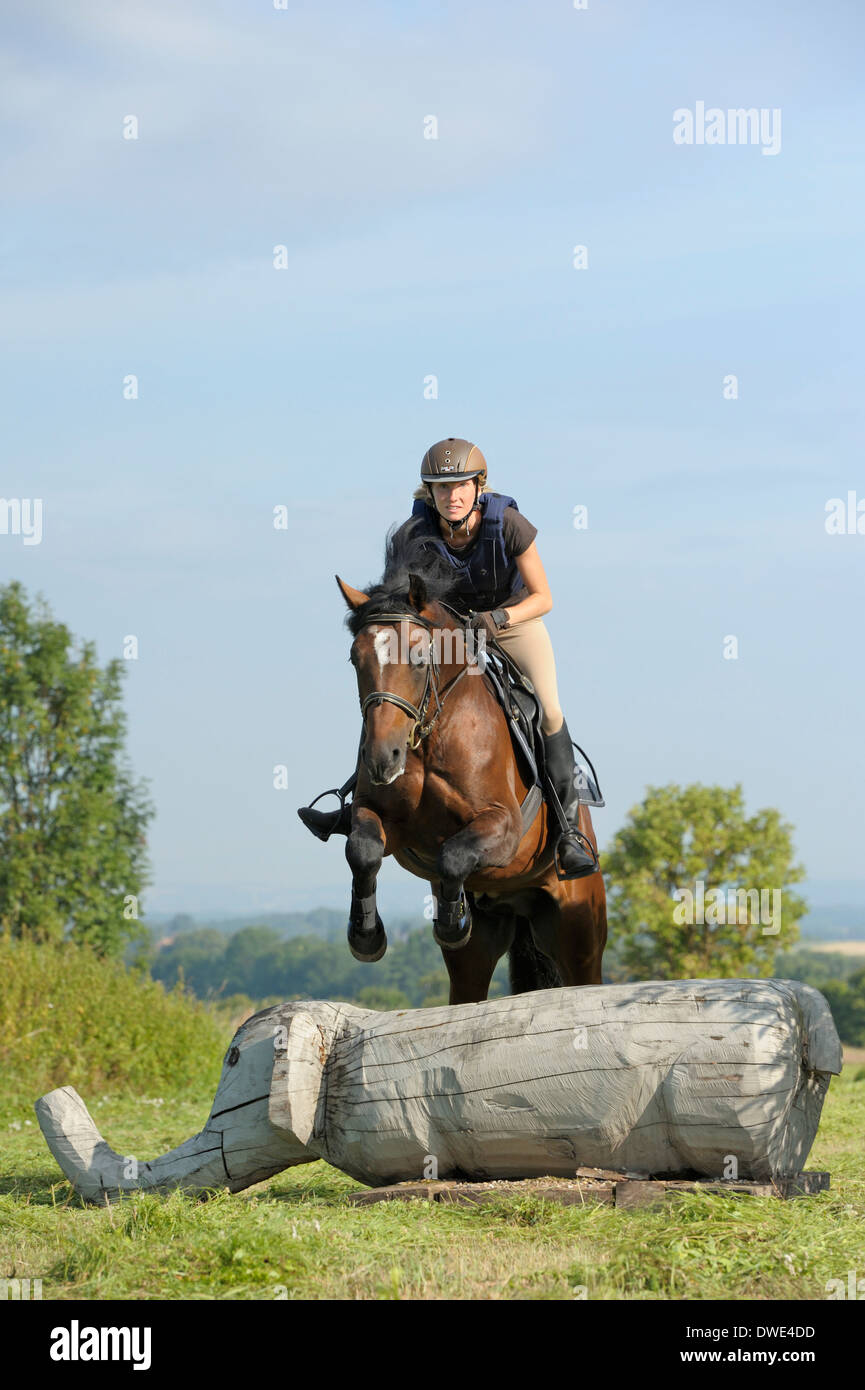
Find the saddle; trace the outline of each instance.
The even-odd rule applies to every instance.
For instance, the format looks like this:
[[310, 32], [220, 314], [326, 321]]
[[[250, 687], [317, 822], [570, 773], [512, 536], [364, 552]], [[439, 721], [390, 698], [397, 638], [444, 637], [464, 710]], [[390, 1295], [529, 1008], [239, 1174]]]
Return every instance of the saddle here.
[[[561, 820], [561, 810], [557, 797], [546, 776], [545, 749], [542, 728], [543, 708], [531, 682], [500, 644], [488, 638], [484, 659], [484, 677], [493, 691], [507, 719], [516, 756], [521, 763], [530, 788], [521, 806], [524, 834], [532, 824], [545, 796], [556, 818]], [[580, 803], [592, 807], [601, 807], [605, 805], [594, 768], [587, 754], [574, 742], [577, 777], [576, 782]]]

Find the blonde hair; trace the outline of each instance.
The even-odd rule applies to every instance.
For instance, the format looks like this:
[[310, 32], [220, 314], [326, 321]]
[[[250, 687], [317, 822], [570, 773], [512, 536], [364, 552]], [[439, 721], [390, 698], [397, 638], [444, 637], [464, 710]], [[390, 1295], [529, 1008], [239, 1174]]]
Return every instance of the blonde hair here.
[[[418, 500], [422, 500], [432, 505], [432, 493], [429, 485], [425, 483], [421, 483], [421, 485], [415, 489], [412, 495], [413, 499]], [[487, 481], [478, 487], [478, 495], [492, 491]], [[448, 481], [448, 479], [442, 479], [442, 481]]]

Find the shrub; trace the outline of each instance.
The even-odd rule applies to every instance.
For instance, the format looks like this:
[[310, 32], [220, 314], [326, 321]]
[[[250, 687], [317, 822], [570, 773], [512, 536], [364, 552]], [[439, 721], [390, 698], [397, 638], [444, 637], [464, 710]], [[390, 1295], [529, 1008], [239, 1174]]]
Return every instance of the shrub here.
[[230, 1032], [201, 1003], [189, 997], [179, 985], [169, 992], [146, 974], [100, 956], [89, 947], [72, 944], [50, 945], [0, 937], [0, 1058], [6, 1095], [33, 1102], [43, 1092], [67, 1083], [83, 1091], [125, 1088], [143, 1094], [175, 1093], [189, 1089], [214, 1093]]

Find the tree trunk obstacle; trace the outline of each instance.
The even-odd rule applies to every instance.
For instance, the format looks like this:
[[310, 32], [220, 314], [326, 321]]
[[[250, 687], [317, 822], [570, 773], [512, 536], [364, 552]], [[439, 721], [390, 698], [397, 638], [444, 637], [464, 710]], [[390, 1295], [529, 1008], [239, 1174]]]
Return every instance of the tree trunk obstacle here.
[[821, 1183], [796, 1187], [815, 1136], [830, 1076], [841, 1072], [841, 1046], [829, 1008], [819, 991], [790, 980], [710, 979], [541, 990], [469, 1005], [380, 1013], [345, 1003], [302, 1001], [281, 1004], [257, 1014], [241, 1026], [228, 1049], [211, 1115], [199, 1135], [149, 1163], [115, 1153], [102, 1138], [78, 1093], [68, 1086], [43, 1095], [35, 1107], [45, 1139], [64, 1173], [81, 1197], [99, 1204], [130, 1191], [244, 1189], [291, 1166], [322, 1159], [371, 1188], [432, 1179], [481, 1183], [495, 1180], [573, 1177], [589, 1167], [632, 1179], [786, 1180], [788, 1190], [812, 1190]]

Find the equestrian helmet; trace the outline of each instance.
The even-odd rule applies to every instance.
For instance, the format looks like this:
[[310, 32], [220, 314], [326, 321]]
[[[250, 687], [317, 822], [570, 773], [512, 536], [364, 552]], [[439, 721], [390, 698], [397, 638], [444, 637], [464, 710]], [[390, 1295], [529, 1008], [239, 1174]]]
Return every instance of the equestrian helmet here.
[[457, 476], [462, 480], [477, 478], [479, 487], [486, 485], [487, 473], [486, 460], [477, 446], [464, 439], [448, 438], [433, 445], [426, 451], [421, 464], [420, 478], [425, 484], [455, 480]]

